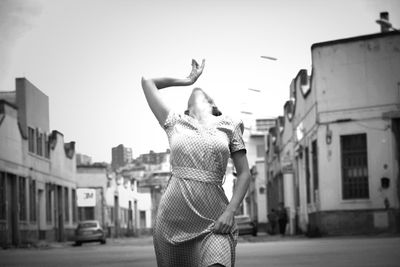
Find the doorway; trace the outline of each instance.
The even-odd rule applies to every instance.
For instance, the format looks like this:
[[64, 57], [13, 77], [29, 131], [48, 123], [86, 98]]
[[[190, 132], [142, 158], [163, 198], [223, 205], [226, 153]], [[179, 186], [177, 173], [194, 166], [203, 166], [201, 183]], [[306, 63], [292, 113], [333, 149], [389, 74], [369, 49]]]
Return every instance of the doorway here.
[[7, 244], [11, 244], [13, 246], [17, 246], [19, 242], [18, 229], [19, 224], [18, 217], [18, 210], [17, 187], [18, 189], [17, 180], [17, 176], [9, 173], [4, 173], [5, 178], [6, 180], [5, 184], [6, 192], [6, 208], [7, 228], [6, 235], [7, 235], [6, 239]]
[[46, 220], [45, 208], [44, 210], [45, 204], [44, 191], [43, 189], [39, 189], [38, 192], [38, 206], [37, 204], [38, 209], [37, 213], [38, 223], [39, 236], [39, 240], [45, 240], [46, 236]]
[[63, 242], [64, 240], [64, 218], [63, 213], [64, 215], [63, 208], [63, 193], [62, 186], [56, 186], [56, 195], [55, 199], [57, 203], [55, 204], [56, 209], [55, 213], [57, 222], [56, 221], [57, 229], [56, 233], [57, 241], [59, 242]]

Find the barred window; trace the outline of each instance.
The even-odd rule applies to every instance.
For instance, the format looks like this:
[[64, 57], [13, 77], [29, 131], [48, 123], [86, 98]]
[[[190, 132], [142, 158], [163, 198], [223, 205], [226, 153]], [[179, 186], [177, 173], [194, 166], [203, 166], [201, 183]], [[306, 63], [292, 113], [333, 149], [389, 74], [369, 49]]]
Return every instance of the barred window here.
[[36, 220], [36, 181], [32, 179], [30, 179], [29, 184], [29, 196], [30, 214], [30, 220], [31, 222], [35, 222]]
[[368, 172], [367, 159], [367, 138], [366, 134], [357, 134], [355, 135], [345, 135], [340, 138], [341, 143], [342, 169], [342, 189], [343, 199], [356, 199], [369, 198]]
[[0, 220], [2, 220], [6, 219], [6, 177], [6, 173], [2, 172], [0, 172]]
[[27, 212], [26, 205], [26, 179], [23, 177], [19, 177], [19, 219], [22, 221], [26, 221], [27, 218], [26, 213]]

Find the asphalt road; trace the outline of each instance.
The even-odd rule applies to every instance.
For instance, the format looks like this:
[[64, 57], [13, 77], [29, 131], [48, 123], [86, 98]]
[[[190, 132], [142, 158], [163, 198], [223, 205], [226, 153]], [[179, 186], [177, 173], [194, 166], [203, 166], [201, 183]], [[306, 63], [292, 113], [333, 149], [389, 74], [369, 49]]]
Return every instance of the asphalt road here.
[[[290, 239], [279, 239], [272, 241], [256, 242], [261, 240], [252, 240], [252, 242], [240, 242], [237, 247], [237, 259], [236, 266], [263, 266], [280, 267], [313, 266], [332, 267], [336, 266], [369, 267], [375, 266], [384, 267], [400, 266], [400, 237], [387, 238], [379, 237], [372, 238], [362, 237], [353, 237], [351, 238], [330, 238], [308, 239], [304, 238]], [[153, 247], [150, 238], [137, 239], [110, 240], [106, 245], [92, 244], [85, 244], [80, 247], [74, 247], [69, 244], [43, 249], [18, 249], [0, 250], [0, 266], [127, 266], [150, 267], [156, 266]]]

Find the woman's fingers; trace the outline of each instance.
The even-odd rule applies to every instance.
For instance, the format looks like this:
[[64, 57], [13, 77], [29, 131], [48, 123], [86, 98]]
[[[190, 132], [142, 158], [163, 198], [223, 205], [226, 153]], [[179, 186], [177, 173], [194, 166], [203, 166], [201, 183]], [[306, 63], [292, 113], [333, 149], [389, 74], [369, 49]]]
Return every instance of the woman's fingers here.
[[205, 59], [202, 60], [201, 70], [203, 70], [205, 65]]
[[226, 234], [230, 233], [232, 226], [228, 224], [227, 224], [217, 221], [214, 225], [214, 231], [215, 233]]

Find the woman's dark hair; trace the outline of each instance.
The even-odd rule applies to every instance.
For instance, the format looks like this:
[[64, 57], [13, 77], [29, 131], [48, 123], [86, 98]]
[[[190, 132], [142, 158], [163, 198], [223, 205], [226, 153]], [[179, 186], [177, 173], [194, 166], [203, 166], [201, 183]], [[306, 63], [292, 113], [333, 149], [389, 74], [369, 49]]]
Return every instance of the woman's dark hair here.
[[[203, 93], [205, 97], [212, 106], [212, 115], [217, 116], [221, 116], [222, 114], [222, 113], [215, 104], [214, 100], [205, 92], [200, 88], [197, 87], [193, 89], [192, 93], [197, 90], [202, 92]], [[188, 108], [184, 113], [185, 115], [189, 115], [189, 112], [190, 98], [188, 104]]]

